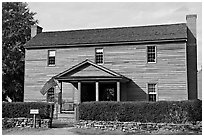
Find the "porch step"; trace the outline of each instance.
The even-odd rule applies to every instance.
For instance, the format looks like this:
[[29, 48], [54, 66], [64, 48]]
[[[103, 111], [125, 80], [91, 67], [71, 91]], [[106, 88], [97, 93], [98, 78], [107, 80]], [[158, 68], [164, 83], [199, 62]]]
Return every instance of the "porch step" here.
[[74, 111], [62, 111], [61, 114], [74, 114]]
[[56, 118], [55, 116], [54, 121], [58, 121], [60, 123], [68, 123], [76, 121], [75, 120], [75, 115], [73, 114], [65, 114], [61, 113], [57, 115], [59, 116]]
[[53, 121], [58, 121], [58, 123], [66, 123], [75, 122], [75, 119], [73, 118], [61, 118], [63, 117], [57, 119], [53, 119]]
[[74, 118], [66, 117], [59, 117], [56, 119], [55, 117], [52, 121], [52, 127], [56, 127], [59, 128], [62, 127], [60, 128], [69, 127], [74, 127], [75, 121], [75, 119]]

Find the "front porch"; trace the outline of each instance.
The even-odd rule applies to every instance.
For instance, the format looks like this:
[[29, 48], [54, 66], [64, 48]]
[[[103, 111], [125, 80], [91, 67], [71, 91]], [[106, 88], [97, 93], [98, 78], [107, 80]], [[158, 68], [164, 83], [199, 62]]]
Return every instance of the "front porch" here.
[[85, 60], [77, 65], [53, 77], [54, 79], [58, 81], [60, 89], [58, 100], [60, 100], [58, 102], [60, 106], [60, 112], [63, 111], [63, 105], [62, 96], [63, 92], [67, 91], [63, 91], [63, 87], [64, 83], [69, 83], [73, 88], [73, 104], [78, 104], [82, 102], [97, 101], [121, 101], [121, 84], [124, 84], [130, 81], [130, 80], [122, 75], [104, 67], [96, 64], [92, 62], [89, 60]]
[[[70, 81], [69, 83], [74, 87], [73, 100], [75, 104], [83, 102], [96, 101], [120, 101], [120, 90], [121, 82], [119, 81], [80, 81], [74, 82]], [[61, 94], [67, 91], [63, 91], [63, 83], [67, 83], [67, 81], [60, 81], [60, 85], [61, 85], [59, 94]], [[62, 98], [62, 96], [59, 97]]]
[[[44, 95], [47, 93], [47, 101], [51, 100], [51, 102], [55, 102], [55, 113], [57, 118], [58, 113], [71, 112], [77, 111], [72, 108], [76, 108], [77, 105], [82, 102], [99, 101], [121, 101], [121, 99], [126, 100], [124, 99], [126, 92], [126, 87], [127, 83], [131, 81], [131, 80], [124, 76], [103, 66], [99, 65], [96, 64], [89, 60], [86, 60], [64, 71], [53, 77], [48, 81], [47, 81], [43, 87], [40, 92]], [[64, 99], [63, 95], [71, 92], [72, 93], [65, 97]], [[70, 88], [64, 88], [65, 84], [69, 85]], [[122, 90], [122, 95], [121, 93], [121, 89], [124, 89]], [[48, 92], [51, 91], [50, 93]]]

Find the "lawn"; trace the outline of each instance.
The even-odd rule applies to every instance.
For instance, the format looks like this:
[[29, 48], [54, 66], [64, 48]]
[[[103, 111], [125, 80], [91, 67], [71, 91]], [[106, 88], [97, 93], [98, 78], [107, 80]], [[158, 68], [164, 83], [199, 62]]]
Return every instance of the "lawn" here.
[[86, 128], [65, 127], [56, 127], [54, 128], [47, 129], [39, 128], [16, 128], [6, 129], [2, 130], [2, 134], [5, 135], [202, 135], [202, 132], [194, 131], [176, 131], [164, 130], [160, 129], [159, 131], [154, 131], [150, 132], [142, 130], [138, 130], [138, 132], [133, 133], [129, 133], [123, 132], [119, 130], [112, 131], [108, 131], [94, 128], [90, 128], [84, 129]]
[[81, 128], [75, 128], [68, 130], [72, 132], [73, 132], [79, 135], [202, 135], [202, 133], [201, 132], [193, 131], [178, 131], [162, 130], [162, 129], [158, 131], [148, 132], [149, 131], [139, 130], [138, 131], [133, 133], [123, 132], [119, 130], [111, 131], [107, 131], [99, 129], [93, 128], [87, 128], [89, 129]]

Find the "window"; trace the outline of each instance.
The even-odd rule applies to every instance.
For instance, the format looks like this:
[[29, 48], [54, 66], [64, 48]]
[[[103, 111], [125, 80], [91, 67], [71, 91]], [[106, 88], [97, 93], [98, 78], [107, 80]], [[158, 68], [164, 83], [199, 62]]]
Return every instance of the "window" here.
[[55, 64], [55, 51], [53, 50], [49, 50], [48, 53], [48, 66], [54, 66]]
[[147, 62], [150, 63], [156, 63], [156, 46], [147, 46]]
[[53, 87], [49, 89], [47, 93], [47, 102], [54, 102], [54, 88]]
[[95, 50], [95, 60], [96, 64], [103, 64], [103, 49], [101, 48], [99, 48]]
[[156, 101], [156, 99], [157, 91], [155, 90], [157, 90], [155, 82], [153, 85], [153, 83], [149, 84], [151, 83], [148, 83], [148, 100], [151, 101]]

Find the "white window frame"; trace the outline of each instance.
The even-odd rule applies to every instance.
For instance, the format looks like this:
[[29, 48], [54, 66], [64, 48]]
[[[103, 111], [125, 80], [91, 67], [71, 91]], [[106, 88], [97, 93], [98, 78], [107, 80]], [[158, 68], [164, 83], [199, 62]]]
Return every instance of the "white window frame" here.
[[[148, 45], [150, 46], [147, 46], [146, 51], [146, 55], [147, 57], [146, 56], [147, 62], [148, 64], [155, 63], [157, 63], [157, 46], [153, 45]], [[155, 47], [155, 61], [153, 62], [149, 62], [148, 59], [148, 47]]]
[[[99, 65], [103, 65], [104, 63], [104, 49], [102, 48], [95, 48], [95, 63]], [[103, 59], [102, 63], [97, 63], [97, 56], [96, 58], [97, 54], [98, 53], [102, 53], [102, 59]]]
[[[48, 56], [47, 65], [50, 66], [56, 66], [56, 50], [48, 50]], [[55, 61], [55, 64], [49, 64], [49, 59], [50, 57], [54, 57]]]
[[[152, 83], [154, 82], [150, 83], [147, 83], [147, 100], [150, 101], [149, 99], [149, 95], [156, 95], [156, 100], [155, 101], [159, 100], [158, 99], [158, 83]], [[154, 84], [155, 86], [155, 92], [149, 92], [149, 86], [150, 84]]]

